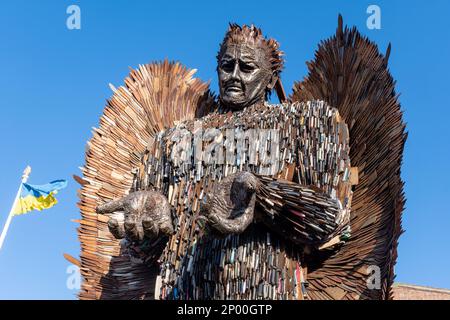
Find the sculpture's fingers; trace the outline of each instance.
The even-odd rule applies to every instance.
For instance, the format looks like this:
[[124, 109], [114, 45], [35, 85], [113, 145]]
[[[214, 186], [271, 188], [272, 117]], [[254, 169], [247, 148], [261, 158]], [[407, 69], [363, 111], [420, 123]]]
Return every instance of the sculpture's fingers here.
[[253, 220], [254, 216], [254, 208], [256, 199], [256, 195], [253, 195], [248, 206], [245, 208], [238, 208], [236, 212], [232, 212], [231, 217], [235, 218], [227, 218], [223, 215], [217, 212], [211, 213], [209, 217], [209, 222], [212, 227], [218, 231], [224, 234], [237, 234], [241, 233], [246, 230]]
[[232, 203], [238, 206], [247, 206], [252, 196], [256, 191], [258, 184], [258, 179], [252, 173], [248, 172], [241, 172], [236, 174], [233, 181], [231, 185], [230, 196]]
[[144, 234], [147, 238], [152, 239], [156, 238], [158, 235], [159, 231], [157, 226], [154, 220], [149, 216], [145, 216], [142, 220], [142, 225]]
[[208, 222], [208, 217], [204, 215], [198, 215], [196, 218], [195, 223], [200, 226], [202, 226]]
[[246, 230], [248, 226], [252, 223], [254, 216], [254, 209], [256, 197], [256, 195], [253, 195], [248, 207], [246, 208], [242, 214], [233, 219], [228, 219], [230, 220], [236, 225], [236, 229], [235, 233], [241, 233]]
[[231, 204], [226, 200], [230, 197], [222, 192], [224, 191], [220, 191], [216, 194], [210, 194], [210, 196], [207, 200], [208, 204], [206, 207], [207, 211], [207, 216], [212, 215], [216, 215], [221, 216], [225, 218], [228, 218], [232, 209]]
[[156, 236], [160, 233], [165, 235], [169, 235], [173, 234], [173, 230], [171, 213], [170, 209], [171, 207], [166, 197], [158, 192], [149, 192], [146, 201], [144, 208], [144, 212], [142, 221], [142, 225], [144, 230], [144, 234], [148, 237]]
[[118, 220], [114, 218], [110, 218], [108, 222], [108, 227], [110, 231], [116, 239], [120, 239], [124, 238], [125, 234], [124, 224], [119, 222]]
[[210, 214], [211, 210], [211, 205], [212, 195], [211, 193], [207, 193], [204, 197], [204, 198], [200, 206], [200, 215], [207, 217]]
[[221, 233], [226, 233], [227, 230], [223, 227], [223, 221], [222, 223], [223, 218], [216, 214], [211, 213], [207, 218], [208, 224], [214, 229], [220, 232]]
[[102, 214], [112, 213], [116, 211], [123, 210], [124, 206], [124, 200], [123, 198], [118, 200], [113, 200], [106, 203], [98, 206], [96, 210], [97, 213]]
[[124, 226], [126, 235], [132, 240], [134, 241], [138, 241], [142, 240], [143, 236], [143, 232], [142, 227], [140, 229], [138, 226], [137, 216], [133, 214], [128, 214], [126, 218], [125, 219]]
[[144, 238], [144, 230], [142, 221], [142, 217], [138, 217], [136, 222], [135, 229], [136, 227], [137, 239], [138, 241], [142, 241]]
[[246, 230], [246, 229], [252, 220], [249, 214], [244, 214], [235, 219], [230, 219], [217, 215], [211, 215], [209, 218], [209, 222], [212, 227], [218, 231], [223, 234], [237, 234], [241, 233]]
[[217, 215], [214, 214], [209, 217], [210, 226], [212, 227], [219, 232], [223, 234], [232, 234], [241, 233], [240, 229], [241, 229], [236, 223], [236, 221]]
[[164, 234], [166, 235], [170, 235], [174, 234], [174, 230], [172, 218], [171, 214], [170, 205], [166, 200], [162, 205], [161, 209], [160, 213], [161, 213], [159, 221], [159, 231]]

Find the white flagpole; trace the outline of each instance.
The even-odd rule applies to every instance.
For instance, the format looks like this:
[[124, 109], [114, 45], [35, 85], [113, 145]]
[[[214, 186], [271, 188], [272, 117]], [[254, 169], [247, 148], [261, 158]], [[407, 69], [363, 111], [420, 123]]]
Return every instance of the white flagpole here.
[[29, 175], [31, 172], [31, 167], [27, 166], [24, 171], [22, 177], [20, 185], [14, 201], [9, 214], [6, 222], [1, 234], [0, 239], [0, 251], [1, 249], [4, 241], [12, 219], [15, 206], [20, 196], [22, 185], [22, 184], [27, 182]]

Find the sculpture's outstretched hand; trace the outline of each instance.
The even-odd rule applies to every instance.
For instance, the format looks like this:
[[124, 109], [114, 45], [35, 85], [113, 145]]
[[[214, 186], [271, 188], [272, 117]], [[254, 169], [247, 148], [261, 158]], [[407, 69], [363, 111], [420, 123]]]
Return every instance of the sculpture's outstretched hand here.
[[97, 213], [104, 214], [113, 213], [117, 211], [123, 211], [125, 215], [123, 223], [111, 217], [108, 222], [108, 226], [111, 233], [118, 239], [124, 238], [125, 236], [134, 241], [142, 241], [145, 237], [152, 239], [164, 235], [172, 235], [174, 231], [170, 209], [170, 205], [166, 197], [160, 193], [155, 191], [138, 191], [129, 194], [121, 199], [108, 202], [97, 207]]
[[250, 224], [253, 220], [256, 197], [256, 192], [259, 182], [257, 177], [248, 172], [240, 172], [235, 174], [228, 176], [214, 186], [213, 191], [207, 195], [206, 203], [202, 207], [202, 212], [203, 216], [207, 221], [208, 225], [222, 234], [233, 234], [242, 233]]

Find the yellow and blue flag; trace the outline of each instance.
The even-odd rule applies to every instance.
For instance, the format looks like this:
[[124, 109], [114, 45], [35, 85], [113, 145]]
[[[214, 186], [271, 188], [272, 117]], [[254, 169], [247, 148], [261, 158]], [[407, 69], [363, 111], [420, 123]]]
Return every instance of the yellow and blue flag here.
[[49, 183], [42, 185], [33, 185], [26, 183], [22, 183], [21, 188], [21, 193], [19, 198], [17, 202], [14, 207], [13, 214], [18, 215], [26, 213], [35, 209], [41, 211], [41, 210], [50, 208], [58, 202], [54, 196], [57, 192], [67, 186], [67, 180], [56, 180]]

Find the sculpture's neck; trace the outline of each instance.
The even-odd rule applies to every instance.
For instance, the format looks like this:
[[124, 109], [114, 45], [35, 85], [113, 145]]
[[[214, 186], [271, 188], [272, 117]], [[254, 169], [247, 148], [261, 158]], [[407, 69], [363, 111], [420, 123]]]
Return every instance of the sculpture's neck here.
[[261, 106], [265, 104], [265, 100], [263, 99], [260, 100], [255, 102], [244, 106], [242, 107], [233, 107], [223, 104], [219, 99], [219, 105], [218, 112], [223, 114], [232, 112], [231, 113], [243, 111], [247, 109], [250, 109], [254, 107]]

